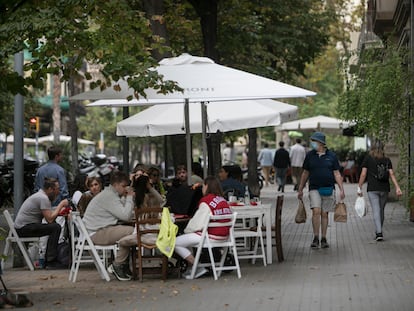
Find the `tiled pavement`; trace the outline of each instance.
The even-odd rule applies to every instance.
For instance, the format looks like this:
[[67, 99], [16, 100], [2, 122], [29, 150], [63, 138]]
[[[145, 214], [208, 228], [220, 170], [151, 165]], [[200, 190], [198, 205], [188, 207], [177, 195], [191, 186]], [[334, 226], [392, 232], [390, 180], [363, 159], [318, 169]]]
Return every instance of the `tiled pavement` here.
[[[333, 223], [331, 214], [328, 232], [329, 249], [312, 250], [309, 246], [312, 238], [311, 222], [309, 218], [305, 224], [294, 224], [294, 216], [297, 203], [296, 193], [292, 191], [292, 186], [288, 186], [285, 195], [282, 224], [285, 261], [281, 263], [275, 262], [265, 268], [259, 261], [254, 265], [242, 260], [242, 278], [238, 280], [235, 273], [225, 274], [216, 282], [211, 276], [191, 281], [182, 279], [170, 278], [164, 283], [155, 277], [146, 277], [143, 283], [137, 281], [121, 282], [114, 280], [108, 283], [100, 279], [97, 272], [91, 267], [81, 267], [76, 284], [68, 282], [68, 270], [38, 270], [31, 272], [24, 268], [7, 269], [4, 273], [3, 278], [8, 286], [14, 291], [27, 293], [35, 305], [27, 310], [185, 310], [282, 310], [341, 310], [414, 311], [414, 223], [408, 221], [408, 216], [404, 208], [397, 202], [387, 203], [384, 231], [385, 242], [374, 242], [374, 228], [371, 211], [362, 220], [352, 211], [356, 193], [356, 184], [346, 184], [346, 203], [349, 211], [347, 223]], [[262, 190], [263, 202], [275, 201], [276, 187], [272, 186]]]

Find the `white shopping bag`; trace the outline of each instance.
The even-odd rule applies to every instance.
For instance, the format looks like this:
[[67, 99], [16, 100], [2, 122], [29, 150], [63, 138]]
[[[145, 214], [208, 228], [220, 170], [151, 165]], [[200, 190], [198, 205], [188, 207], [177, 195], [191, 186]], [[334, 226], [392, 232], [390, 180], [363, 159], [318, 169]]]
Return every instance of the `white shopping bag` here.
[[362, 217], [366, 215], [367, 211], [365, 204], [365, 201], [363, 197], [362, 196], [358, 196], [355, 203], [355, 208], [356, 214], [360, 217]]

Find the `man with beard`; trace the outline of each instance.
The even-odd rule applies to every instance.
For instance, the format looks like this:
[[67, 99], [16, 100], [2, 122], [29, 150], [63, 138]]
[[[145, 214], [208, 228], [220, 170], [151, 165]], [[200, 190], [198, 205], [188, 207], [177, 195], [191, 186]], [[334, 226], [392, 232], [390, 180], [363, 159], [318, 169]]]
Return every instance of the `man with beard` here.
[[[61, 228], [60, 224], [56, 223], [55, 220], [61, 211], [69, 206], [68, 200], [64, 199], [56, 207], [52, 207], [52, 202], [54, 202], [60, 193], [59, 183], [57, 179], [53, 178], [45, 178], [43, 188], [26, 199], [18, 211], [15, 221], [15, 228], [20, 237], [36, 237], [49, 236], [45, 256], [45, 263], [47, 267], [58, 267], [59, 265], [57, 258], [57, 249]], [[43, 217], [47, 223], [42, 223]]]

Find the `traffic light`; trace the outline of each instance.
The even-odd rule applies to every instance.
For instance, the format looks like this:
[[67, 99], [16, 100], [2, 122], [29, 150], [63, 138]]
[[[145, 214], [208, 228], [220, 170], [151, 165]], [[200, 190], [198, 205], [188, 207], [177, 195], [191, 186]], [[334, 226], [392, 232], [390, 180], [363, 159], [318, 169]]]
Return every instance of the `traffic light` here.
[[30, 129], [36, 132], [37, 133], [39, 133], [40, 129], [40, 118], [38, 117], [31, 117], [29, 121], [30, 123]]

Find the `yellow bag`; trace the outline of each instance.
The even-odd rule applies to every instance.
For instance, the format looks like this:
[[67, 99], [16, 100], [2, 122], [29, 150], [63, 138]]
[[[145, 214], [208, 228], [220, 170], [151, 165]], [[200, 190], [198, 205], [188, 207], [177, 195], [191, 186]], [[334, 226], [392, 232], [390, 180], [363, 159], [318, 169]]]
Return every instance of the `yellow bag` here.
[[177, 232], [178, 232], [178, 226], [174, 224], [171, 218], [169, 210], [167, 207], [164, 207], [162, 212], [160, 228], [156, 243], [157, 246], [160, 251], [169, 258], [171, 257], [174, 251]]

